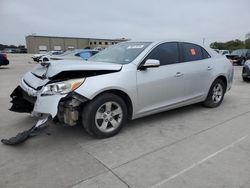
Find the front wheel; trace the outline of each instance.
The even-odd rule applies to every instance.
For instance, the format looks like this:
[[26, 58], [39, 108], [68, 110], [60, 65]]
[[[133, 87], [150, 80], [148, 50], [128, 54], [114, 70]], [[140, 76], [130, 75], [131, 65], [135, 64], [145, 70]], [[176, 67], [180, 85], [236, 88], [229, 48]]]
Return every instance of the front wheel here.
[[127, 108], [125, 103], [122, 98], [118, 96], [111, 93], [104, 93], [88, 103], [84, 108], [82, 114], [82, 122], [85, 129], [89, 134], [94, 136], [98, 138], [105, 138], [113, 136], [119, 132], [123, 126], [127, 119]]
[[207, 98], [204, 102], [203, 105], [210, 108], [214, 108], [219, 106], [222, 102], [224, 98], [225, 90], [226, 92], [226, 87], [224, 83], [221, 79], [218, 79], [214, 81], [209, 91]]
[[50, 60], [47, 58], [43, 58], [43, 62], [46, 62]]

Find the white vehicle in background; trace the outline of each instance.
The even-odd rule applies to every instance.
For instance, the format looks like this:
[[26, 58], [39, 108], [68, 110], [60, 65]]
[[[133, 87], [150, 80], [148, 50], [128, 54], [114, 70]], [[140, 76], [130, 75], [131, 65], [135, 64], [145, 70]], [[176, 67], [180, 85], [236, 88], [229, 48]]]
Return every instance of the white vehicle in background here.
[[47, 52], [38, 54], [34, 54], [32, 57], [33, 60], [37, 62], [39, 62], [41, 58], [44, 58], [45, 62], [47, 60], [48, 61], [49, 60], [48, 57], [54, 55], [59, 55], [63, 53], [63, 51], [51, 51]]
[[219, 53], [221, 55], [225, 56], [230, 54], [230, 51], [228, 50], [219, 50], [218, 54]]

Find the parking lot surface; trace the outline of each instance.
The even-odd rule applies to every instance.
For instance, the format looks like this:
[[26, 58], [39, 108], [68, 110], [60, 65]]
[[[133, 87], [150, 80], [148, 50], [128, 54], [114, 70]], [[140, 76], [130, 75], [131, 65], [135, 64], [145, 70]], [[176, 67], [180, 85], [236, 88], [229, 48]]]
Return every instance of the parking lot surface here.
[[[117, 136], [107, 139], [98, 140], [87, 135], [81, 126], [69, 127], [64, 127], [58, 124], [53, 124], [40, 135], [29, 140], [23, 144], [13, 147], [0, 144], [0, 187], [7, 187], [44, 188], [48, 187], [73, 188], [91, 187], [110, 188], [142, 187], [199, 188], [220, 188], [224, 187], [231, 188], [239, 187], [244, 188], [250, 188], [250, 83], [243, 82], [241, 78], [241, 67], [236, 65], [233, 87], [226, 95], [224, 101], [220, 107], [213, 109], [203, 107], [199, 104], [189, 106], [131, 121]], [[18, 85], [23, 74], [34, 66], [30, 54], [22, 55], [9, 54], [10, 65], [6, 67], [0, 67], [0, 138], [8, 138], [15, 135], [19, 132], [29, 128], [36, 122], [36, 118], [31, 118], [29, 114], [20, 114], [8, 111], [10, 104], [9, 96], [13, 89]]]

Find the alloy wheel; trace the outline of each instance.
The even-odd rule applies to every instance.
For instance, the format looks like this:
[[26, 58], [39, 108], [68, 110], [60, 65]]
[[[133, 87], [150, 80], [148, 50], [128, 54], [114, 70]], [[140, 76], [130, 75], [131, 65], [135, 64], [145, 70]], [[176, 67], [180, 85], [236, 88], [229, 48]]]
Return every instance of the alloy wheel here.
[[105, 133], [108, 133], [113, 131], [117, 129], [121, 124], [123, 116], [123, 112], [121, 107], [118, 103], [111, 101], [109, 101], [100, 106], [97, 111], [95, 117], [95, 123], [97, 128], [101, 131]]
[[219, 83], [218, 83], [214, 86], [213, 91], [212, 99], [214, 103], [219, 103], [221, 100], [223, 96], [223, 91], [224, 93], [223, 88], [223, 86]]

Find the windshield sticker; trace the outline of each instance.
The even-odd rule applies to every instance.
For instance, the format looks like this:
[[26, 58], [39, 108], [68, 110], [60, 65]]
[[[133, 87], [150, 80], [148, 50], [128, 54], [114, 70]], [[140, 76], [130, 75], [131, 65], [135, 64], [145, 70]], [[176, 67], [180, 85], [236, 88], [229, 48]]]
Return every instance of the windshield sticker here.
[[131, 46], [128, 46], [127, 49], [140, 49], [144, 47], [144, 45], [135, 45]]
[[196, 52], [194, 48], [193, 48], [191, 49], [190, 50], [192, 55], [195, 56], [196, 54]]

